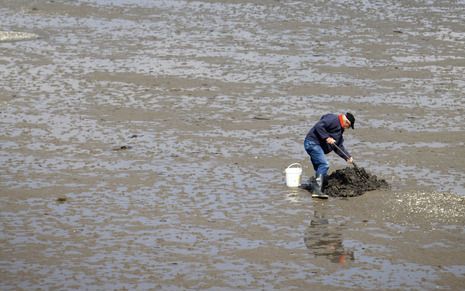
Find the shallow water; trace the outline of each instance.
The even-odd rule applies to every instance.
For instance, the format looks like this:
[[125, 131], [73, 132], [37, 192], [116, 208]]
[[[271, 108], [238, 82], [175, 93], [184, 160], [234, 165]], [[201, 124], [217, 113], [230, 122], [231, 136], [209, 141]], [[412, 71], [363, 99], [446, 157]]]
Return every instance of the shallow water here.
[[[0, 42], [0, 114], [2, 122], [0, 133], [0, 238], [2, 242], [0, 261], [2, 289], [76, 289], [130, 289], [303, 289], [312, 288], [407, 289], [457, 288], [463, 286], [464, 258], [461, 249], [464, 239], [465, 162], [463, 114], [465, 22], [465, 3], [365, 1], [360, 3], [290, 1], [57, 1], [3, 1], [0, 7], [2, 30], [38, 34], [38, 39]], [[302, 145], [306, 132], [323, 113], [349, 111], [356, 115], [356, 130], [346, 132], [346, 143], [358, 164], [390, 182], [393, 191], [369, 193], [357, 199], [314, 201], [306, 191], [285, 188], [283, 170], [294, 161], [304, 165], [304, 180], [313, 174]], [[346, 166], [343, 161], [330, 155], [332, 170]]]

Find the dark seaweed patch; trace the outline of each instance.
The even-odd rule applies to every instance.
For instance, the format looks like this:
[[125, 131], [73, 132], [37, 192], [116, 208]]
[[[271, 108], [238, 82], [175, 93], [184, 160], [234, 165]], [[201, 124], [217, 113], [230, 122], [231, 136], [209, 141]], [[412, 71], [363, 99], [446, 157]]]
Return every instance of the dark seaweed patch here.
[[389, 189], [389, 184], [384, 179], [380, 179], [375, 175], [368, 173], [364, 168], [358, 167], [347, 167], [343, 169], [337, 170], [327, 177], [322, 191], [327, 195], [334, 197], [352, 197], [361, 195], [365, 192], [380, 189]]
[[[326, 177], [323, 187], [324, 194], [333, 197], [352, 197], [359, 196], [365, 193], [365, 192], [380, 189], [389, 189], [390, 185], [383, 179], [378, 178], [378, 177], [367, 172], [364, 168], [356, 167], [346, 167], [346, 168], [338, 170]], [[308, 184], [302, 185], [302, 188], [312, 192], [315, 185], [314, 181]]]

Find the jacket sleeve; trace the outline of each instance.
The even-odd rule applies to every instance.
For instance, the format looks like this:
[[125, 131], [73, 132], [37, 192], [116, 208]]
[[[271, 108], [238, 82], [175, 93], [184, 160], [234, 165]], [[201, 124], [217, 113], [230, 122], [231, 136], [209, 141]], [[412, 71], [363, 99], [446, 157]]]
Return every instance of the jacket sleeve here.
[[330, 136], [326, 129], [326, 123], [324, 119], [323, 119], [318, 122], [317, 123], [314, 127], [316, 135], [321, 139], [319, 140], [325, 140]]

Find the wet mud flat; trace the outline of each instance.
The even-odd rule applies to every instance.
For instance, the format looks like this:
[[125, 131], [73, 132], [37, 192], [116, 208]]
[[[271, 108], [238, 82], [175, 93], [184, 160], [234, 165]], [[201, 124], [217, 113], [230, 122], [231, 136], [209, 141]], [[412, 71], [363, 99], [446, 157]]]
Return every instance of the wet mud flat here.
[[[465, 66], [465, 9], [461, 2], [375, 2], [253, 1], [5, 0], [0, 3], [1, 35], [0, 52], [0, 290], [60, 289], [203, 290], [290, 290], [463, 289], [465, 274], [463, 245], [465, 240], [465, 186], [463, 102]], [[306, 178], [314, 175], [301, 142], [309, 128], [325, 113], [353, 111], [357, 119], [356, 130], [345, 132], [345, 144], [359, 165], [390, 184], [392, 189], [368, 191], [358, 196], [315, 200], [305, 189], [289, 189], [284, 184], [283, 169], [294, 161], [302, 164]], [[334, 155], [328, 155], [333, 171], [347, 165]]]

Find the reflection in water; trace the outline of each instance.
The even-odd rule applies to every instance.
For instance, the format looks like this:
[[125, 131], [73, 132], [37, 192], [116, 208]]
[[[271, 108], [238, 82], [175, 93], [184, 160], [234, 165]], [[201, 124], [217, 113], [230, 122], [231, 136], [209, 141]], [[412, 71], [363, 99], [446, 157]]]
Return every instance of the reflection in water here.
[[301, 201], [301, 197], [299, 195], [299, 191], [297, 187], [296, 189], [290, 188], [286, 197], [286, 200], [292, 203], [297, 203]]
[[347, 250], [344, 248], [340, 225], [336, 224], [331, 224], [324, 214], [320, 214], [315, 210], [315, 214], [306, 230], [304, 237], [304, 241], [307, 248], [316, 256], [322, 256], [328, 258], [331, 262], [343, 265], [345, 264], [346, 260], [354, 260], [354, 255], [353, 251]]

